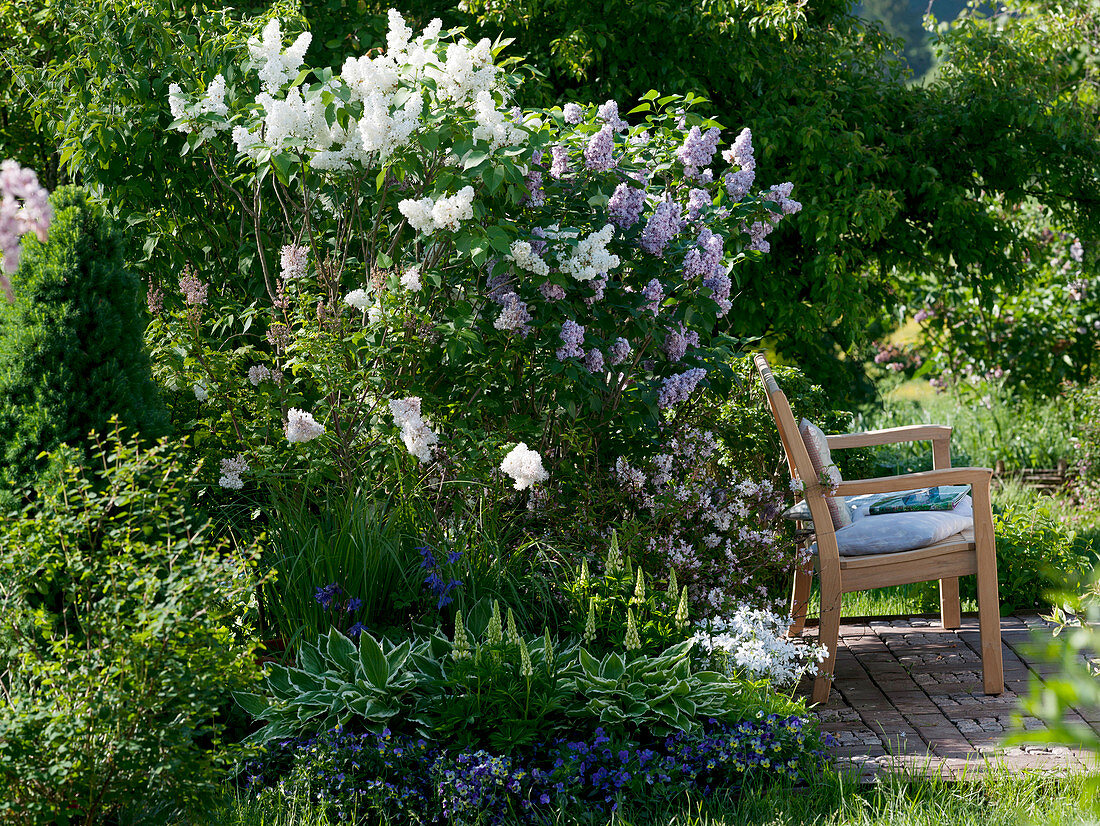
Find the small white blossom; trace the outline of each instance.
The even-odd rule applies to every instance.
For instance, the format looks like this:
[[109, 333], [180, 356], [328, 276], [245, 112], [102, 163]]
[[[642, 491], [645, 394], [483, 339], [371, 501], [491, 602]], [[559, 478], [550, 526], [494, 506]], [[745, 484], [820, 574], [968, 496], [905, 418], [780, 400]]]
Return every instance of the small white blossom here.
[[611, 224], [606, 224], [602, 229], [582, 239], [569, 257], [562, 264], [562, 271], [570, 274], [579, 281], [589, 281], [609, 272], [620, 265], [619, 257], [609, 252], [606, 247], [613, 237], [615, 227]]
[[408, 451], [422, 463], [430, 462], [433, 449], [440, 439], [431, 429], [429, 423], [421, 417], [421, 397], [407, 397], [402, 399], [391, 400], [389, 404], [394, 423], [401, 429], [401, 437]]
[[[697, 631], [693, 638], [701, 650], [711, 655], [712, 660], [730, 676], [742, 675], [752, 679], [767, 679], [778, 686], [787, 687], [795, 685], [804, 673], [815, 674], [817, 665], [826, 658], [826, 648], [802, 643], [786, 636], [789, 620], [771, 611], [741, 608], [729, 619], [716, 618], [709, 622], [708, 626]], [[716, 606], [721, 602], [712, 600]]]
[[350, 306], [361, 311], [366, 311], [371, 302], [371, 298], [369, 293], [365, 290], [360, 288], [353, 291], [347, 294], [344, 299], [345, 303]]
[[219, 486], [229, 489], [238, 490], [243, 489], [243, 481], [240, 475], [251, 469], [243, 455], [239, 455], [234, 458], [223, 458], [221, 461], [221, 475], [219, 479]]
[[316, 421], [311, 413], [294, 408], [288, 412], [288, 420], [285, 431], [289, 443], [307, 442], [317, 438], [325, 433], [325, 427]]
[[195, 398], [200, 402], [206, 402], [209, 398], [209, 392], [207, 387], [201, 382], [193, 384], [193, 390]]
[[500, 465], [500, 469], [514, 480], [514, 489], [521, 490], [528, 488], [549, 478], [549, 474], [543, 466], [541, 457], [537, 451], [529, 449], [525, 443], [521, 442], [509, 452]]
[[420, 275], [419, 266], [413, 266], [407, 270], [401, 278], [400, 282], [403, 287], [411, 292], [417, 292], [422, 288], [422, 284], [420, 280]]

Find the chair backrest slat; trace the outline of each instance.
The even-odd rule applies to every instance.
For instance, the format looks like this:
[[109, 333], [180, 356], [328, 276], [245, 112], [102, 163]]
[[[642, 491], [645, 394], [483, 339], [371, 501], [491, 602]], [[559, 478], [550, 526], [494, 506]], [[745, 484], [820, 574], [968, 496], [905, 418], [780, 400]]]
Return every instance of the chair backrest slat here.
[[834, 525], [824, 498], [827, 493], [817, 476], [786, 396], [779, 387], [764, 355], [759, 353], [754, 356], [754, 361], [763, 382], [770, 407], [774, 417], [792, 476], [803, 482], [803, 493], [808, 502], [815, 527], [822, 562], [829, 561], [837, 557]]

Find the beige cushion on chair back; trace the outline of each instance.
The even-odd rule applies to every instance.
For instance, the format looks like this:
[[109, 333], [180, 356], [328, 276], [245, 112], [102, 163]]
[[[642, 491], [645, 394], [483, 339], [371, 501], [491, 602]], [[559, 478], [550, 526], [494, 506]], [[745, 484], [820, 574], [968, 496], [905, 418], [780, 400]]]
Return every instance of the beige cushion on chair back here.
[[[823, 481], [827, 480], [833, 488], [842, 481], [841, 475], [832, 459], [825, 435], [822, 430], [804, 417], [799, 424], [799, 431], [818, 479]], [[842, 497], [825, 496], [825, 501], [831, 515], [834, 528], [838, 530], [850, 524], [852, 520], [850, 511], [846, 506]]]

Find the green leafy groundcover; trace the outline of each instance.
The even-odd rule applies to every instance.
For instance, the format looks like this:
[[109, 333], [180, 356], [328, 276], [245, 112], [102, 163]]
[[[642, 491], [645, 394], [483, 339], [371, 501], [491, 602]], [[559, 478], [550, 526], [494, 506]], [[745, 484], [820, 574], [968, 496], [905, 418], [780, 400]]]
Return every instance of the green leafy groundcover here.
[[770, 715], [731, 724], [712, 720], [694, 732], [677, 732], [662, 738], [625, 739], [600, 727], [574, 738], [561, 738], [503, 755], [480, 749], [449, 751], [421, 738], [395, 735], [387, 728], [379, 734], [347, 732], [338, 727], [316, 736], [277, 742], [263, 759], [246, 764], [243, 780], [249, 793], [261, 798], [306, 789], [339, 820], [356, 820], [374, 814], [385, 815], [391, 822], [458, 823], [543, 822], [580, 807], [605, 813], [616, 811], [621, 802], [671, 801], [689, 790], [706, 795], [718, 789], [731, 791], [750, 783], [782, 779], [802, 780], [822, 756], [820, 738], [810, 722], [802, 717]]

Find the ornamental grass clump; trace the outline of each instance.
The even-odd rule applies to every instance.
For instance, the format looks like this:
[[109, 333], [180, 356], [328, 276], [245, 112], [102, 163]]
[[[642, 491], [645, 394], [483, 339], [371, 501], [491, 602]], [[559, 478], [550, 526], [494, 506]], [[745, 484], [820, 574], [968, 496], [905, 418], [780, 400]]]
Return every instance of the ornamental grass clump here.
[[441, 512], [472, 483], [497, 501], [536, 505], [554, 491], [568, 498], [622, 454], [635, 461], [656, 439], [661, 419], [706, 386], [727, 386], [733, 342], [715, 332], [716, 321], [734, 310], [738, 264], [767, 252], [770, 230], [800, 209], [788, 183], [757, 190], [751, 132], [742, 129], [724, 153], [720, 126], [697, 113], [700, 98], [651, 94], [627, 114], [615, 103], [521, 112], [509, 98], [517, 79], [495, 63], [499, 48], [442, 31], [438, 20], [417, 34], [392, 10], [385, 49], [347, 58], [338, 72], [307, 66], [309, 33], [299, 33], [287, 47], [277, 19], [252, 43], [242, 70], [213, 77], [204, 90], [171, 89], [174, 127], [187, 134], [189, 151], [237, 157], [239, 175], [214, 181], [250, 218], [262, 298], [210, 288], [204, 305], [184, 300], [157, 317], [153, 331], [161, 379], [181, 389], [172, 401], [189, 426], [209, 431], [211, 459], [242, 455], [251, 469], [238, 496], [280, 474], [351, 490], [368, 474], [391, 491], [409, 474], [428, 482]]

